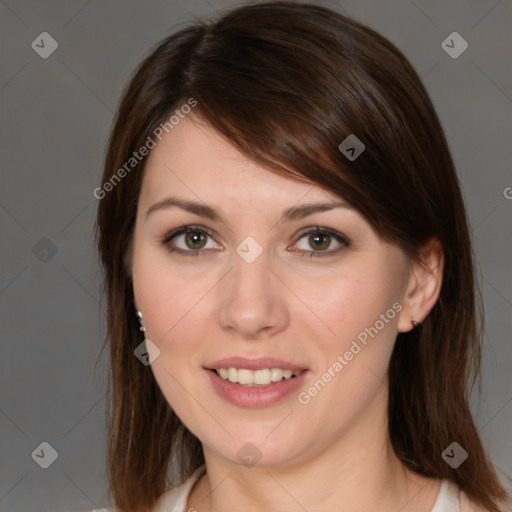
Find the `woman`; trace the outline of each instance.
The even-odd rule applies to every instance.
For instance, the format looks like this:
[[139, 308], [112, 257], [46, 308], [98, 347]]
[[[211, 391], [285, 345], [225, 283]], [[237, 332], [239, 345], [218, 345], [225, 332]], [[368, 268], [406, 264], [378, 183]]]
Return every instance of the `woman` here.
[[468, 391], [479, 366], [481, 336], [476, 312], [472, 252], [464, 202], [442, 128], [422, 83], [406, 59], [390, 42], [362, 24], [317, 5], [271, 2], [237, 8], [212, 23], [200, 22], [167, 38], [144, 60], [124, 93], [109, 143], [97, 217], [98, 244], [105, 272], [112, 379], [108, 458], [109, 479], [116, 507], [127, 512], [158, 510], [186, 511], [266, 510], [505, 511], [506, 494], [485, 452], [469, 410]]

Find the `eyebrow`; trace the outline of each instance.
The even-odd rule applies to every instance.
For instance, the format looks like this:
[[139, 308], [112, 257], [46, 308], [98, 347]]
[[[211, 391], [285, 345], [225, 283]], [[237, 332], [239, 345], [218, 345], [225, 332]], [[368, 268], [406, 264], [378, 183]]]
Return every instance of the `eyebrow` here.
[[[146, 220], [153, 213], [157, 211], [169, 209], [173, 207], [177, 207], [194, 214], [200, 216], [207, 218], [213, 221], [225, 222], [222, 214], [213, 208], [203, 203], [196, 202], [175, 197], [167, 197], [153, 204], [146, 212]], [[351, 207], [344, 202], [330, 203], [325, 202], [321, 203], [311, 203], [291, 207], [284, 211], [279, 222], [299, 220], [312, 214], [331, 210], [337, 208], [342, 208], [351, 209]]]

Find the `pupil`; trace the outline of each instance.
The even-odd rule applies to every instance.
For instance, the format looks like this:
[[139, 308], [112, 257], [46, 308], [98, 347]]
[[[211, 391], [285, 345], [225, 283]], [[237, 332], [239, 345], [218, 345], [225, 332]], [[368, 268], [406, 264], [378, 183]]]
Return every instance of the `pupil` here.
[[[198, 248], [197, 244], [205, 241], [205, 237], [203, 233], [197, 232], [193, 231], [195, 232], [189, 232], [186, 237], [186, 241], [188, 246], [188, 242], [192, 242], [193, 248], [196, 249]], [[204, 245], [204, 242], [200, 247], [201, 249]]]
[[[330, 238], [329, 235], [321, 234], [315, 234], [310, 236], [310, 241], [311, 241], [313, 245], [320, 249], [326, 249], [329, 245]], [[323, 244], [322, 242], [323, 239]]]

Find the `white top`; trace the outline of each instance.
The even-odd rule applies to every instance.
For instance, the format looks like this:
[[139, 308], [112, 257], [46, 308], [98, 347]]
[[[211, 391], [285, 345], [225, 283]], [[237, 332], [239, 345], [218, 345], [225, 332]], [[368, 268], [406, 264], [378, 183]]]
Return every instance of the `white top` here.
[[[187, 512], [186, 507], [188, 496], [194, 484], [202, 473], [205, 466], [203, 465], [198, 468], [187, 480], [180, 485], [165, 492], [159, 500], [154, 512]], [[467, 499], [461, 500], [462, 494], [456, 484], [446, 480], [442, 480], [437, 498], [431, 512], [470, 512], [470, 507], [461, 509], [461, 501], [466, 505]], [[111, 509], [92, 510], [92, 512], [115, 512]]]

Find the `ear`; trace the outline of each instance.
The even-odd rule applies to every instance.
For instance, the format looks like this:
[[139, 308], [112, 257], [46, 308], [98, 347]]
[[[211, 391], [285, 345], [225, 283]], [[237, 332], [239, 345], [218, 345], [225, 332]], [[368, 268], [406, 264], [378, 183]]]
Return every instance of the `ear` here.
[[441, 243], [438, 238], [432, 238], [423, 246], [420, 256], [420, 261], [414, 261], [410, 262], [409, 273], [407, 280], [406, 292], [402, 300], [403, 309], [398, 324], [398, 332], [407, 332], [413, 329], [413, 321], [420, 323], [426, 318], [438, 299], [441, 290], [444, 264], [444, 254]]

